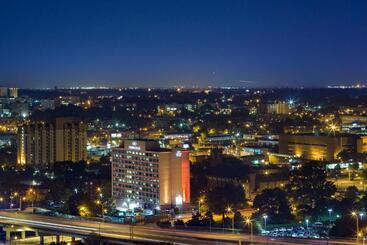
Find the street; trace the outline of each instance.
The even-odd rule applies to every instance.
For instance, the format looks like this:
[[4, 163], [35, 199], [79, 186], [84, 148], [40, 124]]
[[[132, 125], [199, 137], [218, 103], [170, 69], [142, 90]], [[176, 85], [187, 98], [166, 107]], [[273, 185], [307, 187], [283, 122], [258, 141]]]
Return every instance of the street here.
[[[107, 238], [122, 239], [130, 239], [131, 234], [129, 225], [121, 224], [96, 222], [96, 221], [75, 220], [24, 213], [4, 211], [0, 211], [0, 223], [27, 226], [52, 231], [58, 231], [73, 234], [86, 235], [90, 234], [99, 235]], [[184, 244], [213, 244], [213, 242], [223, 244], [245, 242], [250, 242], [250, 234], [242, 234], [220, 233], [170, 229], [166, 229], [150, 226], [136, 225], [133, 229], [133, 237], [137, 239], [152, 241], [161, 241]], [[356, 244], [355, 240], [329, 240], [311, 239], [289, 238], [279, 238], [259, 236], [254, 235], [254, 243], [259, 244], [286, 244], [290, 245], [295, 244]]]

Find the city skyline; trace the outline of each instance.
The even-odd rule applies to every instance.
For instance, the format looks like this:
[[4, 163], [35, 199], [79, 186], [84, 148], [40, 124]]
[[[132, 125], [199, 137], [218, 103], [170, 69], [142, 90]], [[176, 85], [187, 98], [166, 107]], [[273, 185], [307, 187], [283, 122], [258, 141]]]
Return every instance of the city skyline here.
[[98, 1], [78, 2], [66, 1], [55, 3], [40, 1], [30, 3], [26, 1], [6, 2], [0, 5], [0, 25], [4, 34], [0, 41], [0, 80], [2, 85], [27, 88], [87, 86], [130, 87], [216, 86], [259, 87], [322, 87], [360, 81], [364, 81], [367, 76], [365, 59], [367, 34], [364, 25], [366, 18], [364, 14], [367, 4], [361, 1], [234, 1], [230, 3], [222, 1], [180, 1], [136, 2], [112, 1], [106, 2]]

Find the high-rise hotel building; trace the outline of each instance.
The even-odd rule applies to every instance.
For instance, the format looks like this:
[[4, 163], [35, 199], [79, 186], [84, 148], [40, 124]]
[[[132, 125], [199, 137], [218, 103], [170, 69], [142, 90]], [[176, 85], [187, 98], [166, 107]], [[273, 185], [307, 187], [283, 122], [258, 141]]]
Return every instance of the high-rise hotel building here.
[[157, 142], [149, 140], [125, 140], [121, 148], [113, 148], [112, 183], [112, 193], [117, 203], [118, 208], [133, 208], [138, 207], [155, 209], [156, 207], [167, 208], [185, 205], [190, 202], [190, 174], [189, 153], [187, 150], [173, 149], [162, 149]]
[[65, 161], [78, 162], [87, 159], [86, 147], [87, 143], [86, 126], [83, 122], [75, 118], [56, 118], [55, 120], [50, 122], [40, 121], [31, 122], [18, 128], [17, 141], [18, 145], [17, 154], [17, 160], [18, 164], [46, 165]]

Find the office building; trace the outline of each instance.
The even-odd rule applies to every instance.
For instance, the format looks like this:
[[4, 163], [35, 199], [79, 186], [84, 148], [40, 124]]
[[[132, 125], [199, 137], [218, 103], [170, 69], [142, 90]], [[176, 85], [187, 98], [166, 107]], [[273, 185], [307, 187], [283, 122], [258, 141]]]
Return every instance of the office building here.
[[159, 207], [165, 208], [180, 207], [190, 202], [190, 177], [189, 154], [188, 150], [172, 149], [161, 149], [158, 142], [147, 140], [125, 140], [121, 147], [113, 149], [112, 182], [112, 193], [117, 202], [118, 209], [132, 209], [136, 207], [148, 208], [153, 209]]
[[365, 116], [345, 115], [341, 115], [343, 116], [340, 116], [341, 125], [341, 129], [343, 133], [347, 133], [363, 135], [367, 135], [367, 117]]
[[6, 87], [0, 87], [0, 97], [7, 97], [8, 95], [8, 88]]
[[17, 156], [17, 160], [18, 164], [46, 165], [64, 161], [79, 162], [87, 159], [86, 148], [86, 125], [82, 122], [74, 118], [57, 118], [56, 120], [49, 122], [40, 121], [29, 123], [18, 128], [17, 143], [18, 143]]
[[12, 97], [14, 98], [18, 97], [18, 88], [2, 87], [0, 87], [0, 97]]
[[360, 136], [358, 140], [357, 141], [357, 152], [362, 153], [367, 153], [367, 136]]
[[18, 96], [18, 88], [8, 88], [8, 97], [10, 97], [17, 98]]
[[298, 135], [280, 135], [279, 140], [279, 153], [292, 155], [306, 159], [311, 160], [323, 160], [330, 161], [336, 159], [339, 153], [344, 150], [350, 150], [357, 151], [357, 141], [359, 137], [355, 135], [347, 135], [343, 134], [333, 135], [324, 135], [302, 134]]
[[268, 103], [266, 109], [267, 113], [272, 114], [289, 114], [290, 112], [290, 107], [288, 102], [282, 101], [276, 101], [276, 102], [269, 104]]

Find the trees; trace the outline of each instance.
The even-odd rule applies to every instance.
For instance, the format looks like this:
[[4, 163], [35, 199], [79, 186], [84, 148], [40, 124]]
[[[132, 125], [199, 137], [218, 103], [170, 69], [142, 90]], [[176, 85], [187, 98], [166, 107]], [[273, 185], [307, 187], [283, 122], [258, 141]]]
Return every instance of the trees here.
[[344, 193], [345, 198], [352, 200], [353, 202], [357, 202], [359, 197], [359, 191], [357, 187], [355, 186], [351, 186], [347, 187], [345, 194]]
[[267, 189], [263, 190], [260, 194], [256, 196], [254, 200], [253, 207], [258, 210], [254, 216], [258, 218], [262, 218], [262, 215], [266, 214], [269, 218], [269, 222], [274, 223], [286, 223], [292, 219], [292, 215], [290, 210], [290, 206], [285, 192], [278, 188], [273, 189]]
[[331, 229], [329, 234], [332, 236], [339, 237], [350, 237], [355, 236], [356, 233], [355, 226], [356, 228], [355, 221], [352, 217], [348, 216], [344, 216], [342, 219], [336, 220], [335, 224]]
[[245, 222], [244, 218], [241, 214], [241, 213], [237, 211], [237, 212], [234, 213], [234, 228], [237, 229], [243, 229], [244, 227]]
[[298, 214], [302, 216], [311, 215], [311, 216], [320, 214], [325, 211], [328, 207], [327, 207], [336, 191], [336, 188], [334, 184], [326, 179], [326, 171], [323, 163], [318, 162], [314, 161], [310, 161], [301, 165], [300, 167], [292, 171], [290, 177], [290, 181], [287, 187], [289, 195], [294, 204], [297, 206]]
[[234, 157], [226, 157], [228, 156], [217, 159], [208, 159], [200, 163], [195, 164], [191, 165], [191, 196], [193, 200], [197, 200], [208, 191], [208, 181], [207, 176], [212, 176], [221, 178], [241, 180], [245, 180], [247, 177], [247, 175], [250, 171], [250, 167], [242, 162], [242, 161]]
[[231, 183], [224, 184], [226, 185], [216, 187], [207, 192], [207, 200], [208, 206], [210, 211], [220, 214], [224, 215], [225, 212], [228, 207], [235, 209], [246, 206], [245, 194], [241, 186], [236, 185]]
[[345, 162], [349, 161], [353, 161], [362, 162], [364, 161], [366, 157], [365, 156], [363, 153], [359, 153], [351, 150], [344, 150], [340, 152], [339, 152], [337, 156], [339, 158], [343, 161]]

